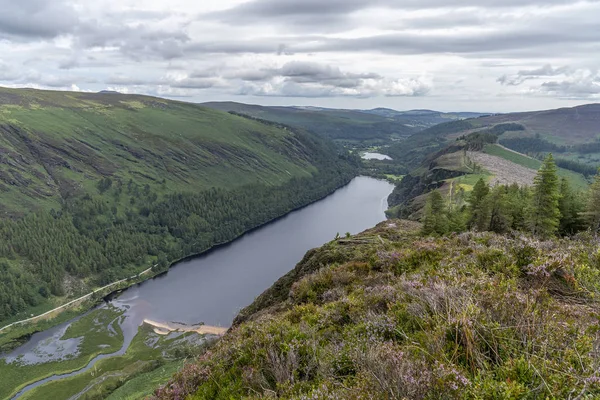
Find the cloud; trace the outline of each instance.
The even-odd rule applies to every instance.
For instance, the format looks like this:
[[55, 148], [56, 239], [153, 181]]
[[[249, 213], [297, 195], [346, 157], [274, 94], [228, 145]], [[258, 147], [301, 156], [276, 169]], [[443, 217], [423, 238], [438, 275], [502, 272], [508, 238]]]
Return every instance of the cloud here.
[[50, 1], [42, 0], [0, 0], [0, 38], [10, 39], [23, 38], [53, 38], [62, 34], [66, 34], [72, 31], [74, 27], [78, 26], [80, 20], [75, 8], [68, 2], [64, 0], [54, 0]]
[[422, 96], [428, 94], [432, 85], [427, 79], [421, 78], [392, 79], [384, 77], [376, 73], [359, 73], [343, 72], [340, 68], [312, 62], [294, 61], [289, 62], [278, 68], [263, 69], [252, 72], [246, 71], [231, 75], [245, 81], [244, 87], [243, 85], [238, 94], [247, 95], [286, 97], [305, 97], [309, 98], [324, 97], [353, 97], [364, 98], [382, 96]]
[[567, 99], [595, 100], [600, 98], [600, 74], [597, 70], [579, 69], [570, 74], [564, 79], [544, 82], [537, 87], [531, 88], [529, 92], [534, 95], [557, 97]]
[[531, 70], [522, 70], [518, 71], [515, 75], [510, 76], [505, 74], [496, 80], [503, 85], [516, 86], [520, 85], [529, 80], [537, 79], [546, 77], [550, 77], [567, 74], [569, 73], [569, 67], [565, 66], [556, 68], [552, 67], [549, 63], [539, 68]]
[[455, 0], [451, 4], [444, 0], [330, 0], [326, 1], [318, 0], [251, 0], [225, 10], [205, 14], [204, 18], [213, 19], [230, 24], [255, 24], [259, 21], [266, 21], [291, 26], [305, 25], [310, 26], [319, 25], [324, 28], [323, 23], [334, 24], [344, 22], [351, 14], [370, 9], [408, 10], [448, 9], [469, 8], [483, 8], [504, 9], [512, 7], [562, 5], [572, 3], [572, 0]]

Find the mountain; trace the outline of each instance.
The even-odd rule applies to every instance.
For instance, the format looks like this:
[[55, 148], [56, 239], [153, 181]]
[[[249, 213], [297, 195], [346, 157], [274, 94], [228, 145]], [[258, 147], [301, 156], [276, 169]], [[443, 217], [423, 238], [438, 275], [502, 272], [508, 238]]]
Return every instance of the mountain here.
[[156, 273], [166, 270], [171, 262], [233, 239], [246, 231], [323, 197], [350, 180], [356, 173], [355, 161], [327, 141], [302, 130], [222, 112], [196, 105], [143, 96], [108, 93], [76, 93], [0, 88], [0, 321], [22, 318], [33, 310], [44, 311], [94, 289], [153, 267]]
[[254, 398], [313, 399], [488, 399], [567, 398], [574, 393], [595, 399], [600, 391], [596, 378], [596, 360], [597, 322], [595, 300], [600, 282], [593, 266], [598, 260], [598, 244], [591, 234], [572, 239], [543, 241], [523, 236], [471, 232], [439, 238], [421, 236], [419, 224], [392, 219], [356, 236], [338, 239], [320, 248], [308, 252], [302, 261], [240, 314], [234, 327], [205, 354], [187, 364], [167, 383], [156, 389], [153, 400]]
[[378, 108], [370, 110], [350, 109], [338, 109], [308, 106], [271, 107], [230, 102], [213, 102], [202, 104], [208, 107], [225, 111], [245, 114], [260, 118], [310, 130], [324, 137], [338, 141], [365, 142], [372, 144], [378, 144], [387, 143], [391, 140], [399, 140], [441, 123], [469, 118], [475, 118], [487, 114], [463, 112], [455, 113], [446, 113], [429, 110], [398, 111], [385, 108]]
[[0, 89], [0, 190], [2, 194], [2, 213], [16, 214], [38, 209], [60, 208], [63, 202], [73, 196], [96, 191], [94, 186], [101, 179], [106, 178], [125, 183], [132, 181], [141, 186], [147, 185], [163, 194], [171, 191], [194, 190], [213, 187], [235, 187], [256, 182], [272, 185], [283, 183], [291, 177], [310, 176], [316, 169], [313, 164], [311, 149], [292, 133], [284, 129], [194, 105], [149, 97], [117, 94], [92, 94]]
[[358, 110], [342, 110], [312, 107], [270, 107], [229, 102], [203, 103], [203, 106], [224, 111], [248, 115], [258, 118], [301, 128], [311, 131], [323, 137], [338, 141], [365, 142], [379, 143], [406, 137], [416, 133], [419, 129], [407, 125], [406, 123], [378, 115], [366, 113]]
[[419, 129], [424, 129], [447, 122], [458, 120], [483, 117], [489, 115], [491, 113], [458, 112], [454, 113], [447, 113], [430, 110], [415, 110], [401, 111], [385, 108], [377, 108], [370, 110], [364, 110], [361, 112], [382, 116], [396, 120]]
[[[497, 136], [500, 144], [513, 150], [535, 156], [551, 152], [566, 161], [576, 162], [600, 167], [600, 104], [590, 104], [576, 107], [533, 112], [502, 114], [444, 123], [425, 130], [401, 143], [394, 144], [387, 150], [389, 155], [406, 163], [410, 167], [416, 167], [428, 153], [440, 149], [458, 138], [476, 131], [490, 131]], [[593, 169], [588, 169], [587, 174], [594, 174]], [[581, 173], [586, 170], [581, 166]]]

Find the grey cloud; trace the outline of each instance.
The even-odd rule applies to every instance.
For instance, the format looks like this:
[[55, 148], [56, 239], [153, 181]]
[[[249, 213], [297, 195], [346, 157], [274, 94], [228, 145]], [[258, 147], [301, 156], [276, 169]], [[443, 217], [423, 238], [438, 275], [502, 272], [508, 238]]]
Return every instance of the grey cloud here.
[[123, 75], [114, 75], [105, 80], [105, 83], [111, 85], [119, 85], [130, 86], [128, 85], [136, 86], [154, 84], [156, 83], [156, 81], [142, 78], [136, 78]]
[[352, 97], [363, 98], [381, 96], [421, 96], [427, 94], [431, 89], [431, 85], [420, 79], [389, 79], [375, 73], [353, 73], [343, 72], [339, 68], [316, 63], [295, 61], [284, 64], [281, 68], [262, 69], [252, 73], [248, 71], [242, 71], [237, 74], [232, 74], [228, 76], [237, 78], [246, 82], [237, 94], [245, 95], [312, 98], [321, 97]]
[[82, 48], [99, 47], [116, 47], [124, 54], [136, 59], [142, 59], [148, 57], [159, 57], [165, 59], [171, 59], [183, 56], [183, 46], [191, 40], [188, 35], [182, 32], [176, 31], [172, 31], [156, 30], [146, 25], [140, 25], [134, 28], [115, 24], [103, 24], [96, 21], [80, 27], [77, 33], [77, 45]]
[[[550, 24], [543, 21], [526, 25], [521, 24], [511, 28], [500, 28], [475, 33], [458, 31], [449, 33], [435, 30], [420, 32], [400, 31], [393, 33], [353, 38], [341, 38], [313, 35], [286, 37], [285, 50], [290, 53], [308, 53], [337, 52], [350, 53], [373, 52], [401, 55], [436, 54], [458, 54], [466, 56], [505, 56], [512, 58], [538, 57], [552, 53], [568, 54], [572, 52], [580, 54], [585, 46], [600, 44], [600, 25], [591, 21], [573, 21], [569, 20]], [[229, 41], [197, 42], [186, 45], [183, 50], [186, 55], [197, 54], [267, 54], [280, 53], [281, 38], [265, 37], [260, 39], [241, 41]]]
[[551, 81], [545, 82], [538, 87], [533, 89], [533, 93], [570, 99], [582, 99], [587, 100], [592, 99], [596, 99], [600, 97], [600, 75], [598, 71], [586, 70], [576, 70], [571, 76], [559, 81]]
[[0, 0], [0, 37], [11, 39], [26, 38], [52, 38], [64, 34], [70, 33], [80, 22], [79, 17], [70, 3], [64, 0], [54, 0], [50, 1], [42, 0]]
[[568, 74], [570, 70], [568, 66], [566, 66], [555, 68], [550, 65], [551, 64], [547, 64], [539, 68], [531, 70], [521, 70], [517, 72], [517, 74], [510, 76], [505, 74], [496, 80], [503, 85], [516, 86], [520, 85], [529, 80]]
[[[253, 0], [234, 7], [227, 10], [205, 14], [204, 18], [215, 19], [226, 23], [237, 24], [243, 23], [254, 24], [258, 20], [268, 20], [287, 25], [307, 25], [312, 26], [326, 21], [331, 24], [342, 21], [350, 14], [366, 9], [379, 8], [386, 8], [404, 10], [470, 7], [485, 8], [506, 8], [518, 6], [538, 5], [543, 6], [572, 3], [572, 0], [456, 0], [449, 4], [446, 0], [330, 0], [326, 1], [320, 0]], [[590, 0], [595, 3], [598, 0]]]
[[196, 78], [187, 78], [179, 80], [166, 81], [170, 87], [174, 88], [185, 89], [206, 89], [214, 87], [218, 85], [218, 79]]

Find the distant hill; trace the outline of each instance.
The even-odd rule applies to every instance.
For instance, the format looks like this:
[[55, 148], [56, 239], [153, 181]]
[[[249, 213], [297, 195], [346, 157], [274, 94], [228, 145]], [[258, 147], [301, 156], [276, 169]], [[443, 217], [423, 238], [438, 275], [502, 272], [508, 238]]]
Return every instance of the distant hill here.
[[474, 118], [486, 114], [474, 113], [449, 113], [427, 110], [398, 111], [385, 108], [378, 108], [370, 110], [350, 109], [338, 109], [308, 106], [271, 107], [230, 102], [214, 102], [202, 104], [208, 107], [225, 111], [241, 113], [264, 119], [294, 126], [299, 126], [331, 139], [341, 141], [388, 141], [392, 139], [401, 139], [441, 123], [469, 118]]
[[388, 155], [414, 169], [431, 152], [438, 151], [462, 136], [478, 131], [488, 131], [497, 136], [500, 144], [515, 151], [535, 157], [541, 157], [551, 151], [565, 167], [570, 163], [569, 167], [588, 175], [594, 173], [596, 167], [600, 166], [600, 103], [575, 107], [533, 112], [503, 114], [449, 122], [426, 129], [400, 143], [395, 144], [386, 150]]
[[223, 111], [234, 112], [284, 124], [303, 128], [313, 132], [323, 137], [338, 141], [346, 141], [361, 142], [370, 141], [374, 143], [381, 142], [388, 142], [392, 139], [399, 139], [407, 137], [419, 131], [419, 128], [409, 126], [405, 123], [379, 115], [366, 113], [359, 110], [342, 110], [313, 107], [270, 107], [230, 102], [212, 102], [202, 104], [203, 106]]
[[443, 123], [458, 120], [473, 118], [478, 118], [484, 116], [490, 115], [490, 113], [458, 112], [454, 113], [447, 113], [430, 110], [415, 110], [401, 111], [385, 108], [378, 108], [370, 110], [364, 110], [363, 112], [395, 119], [411, 126], [424, 129]]

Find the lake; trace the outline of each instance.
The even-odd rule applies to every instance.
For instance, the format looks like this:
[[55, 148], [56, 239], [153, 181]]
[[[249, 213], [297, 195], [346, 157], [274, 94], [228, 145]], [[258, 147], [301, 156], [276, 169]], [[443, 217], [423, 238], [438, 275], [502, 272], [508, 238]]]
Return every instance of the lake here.
[[[347, 232], [354, 234], [372, 227], [384, 220], [387, 207], [387, 198], [395, 187], [388, 182], [366, 177], [357, 177], [347, 185], [325, 198], [253, 231], [230, 243], [207, 253], [176, 264], [164, 275], [131, 287], [112, 300], [111, 304], [127, 311], [121, 325], [125, 338], [124, 346], [117, 353], [96, 357], [85, 369], [73, 373], [77, 374], [90, 369], [98, 359], [124, 354], [144, 319], [166, 323], [173, 322], [228, 327], [241, 309], [247, 306], [278, 279], [294, 268], [308, 250], [322, 245]], [[30, 341], [4, 357], [8, 363], [17, 359], [33, 363], [46, 362], [66, 357], [77, 350], [77, 339], [59, 340], [73, 320], [51, 329], [33, 335]], [[19, 395], [43, 383], [66, 377], [54, 376], [26, 387]]]

